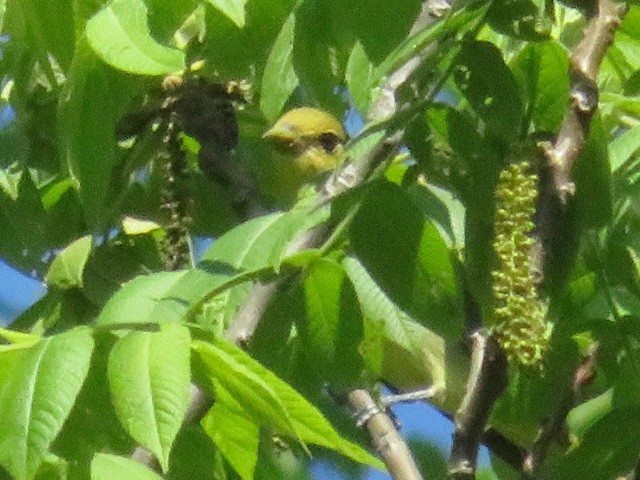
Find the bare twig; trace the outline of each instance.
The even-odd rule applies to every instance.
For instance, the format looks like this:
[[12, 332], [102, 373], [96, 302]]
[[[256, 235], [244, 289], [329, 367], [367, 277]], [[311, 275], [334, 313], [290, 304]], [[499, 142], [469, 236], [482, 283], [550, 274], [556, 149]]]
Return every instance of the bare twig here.
[[453, 436], [453, 444], [449, 462], [449, 477], [458, 480], [471, 480], [475, 478], [478, 451], [489, 415], [494, 404], [505, 388], [507, 383], [507, 362], [504, 354], [495, 340], [480, 329], [471, 335], [472, 346], [471, 365], [466, 391], [460, 407], [455, 416], [455, 430]]
[[584, 147], [589, 131], [591, 119], [598, 105], [598, 95], [596, 81], [600, 65], [625, 12], [626, 7], [611, 0], [599, 0], [597, 13], [590, 21], [585, 30], [582, 40], [573, 51], [570, 61], [570, 75], [571, 83], [570, 104], [567, 109], [557, 139], [551, 144], [542, 145], [552, 171], [553, 181], [556, 193], [562, 204], [566, 204], [568, 197], [575, 193], [575, 186], [571, 178], [571, 171], [578, 156]]
[[422, 477], [413, 457], [403, 438], [399, 434], [392, 420], [382, 411], [378, 407], [367, 390], [357, 389], [350, 392], [347, 397], [348, 401], [356, 416], [358, 423], [365, 426], [369, 432], [372, 442], [386, 465], [392, 478], [400, 480], [422, 480]]

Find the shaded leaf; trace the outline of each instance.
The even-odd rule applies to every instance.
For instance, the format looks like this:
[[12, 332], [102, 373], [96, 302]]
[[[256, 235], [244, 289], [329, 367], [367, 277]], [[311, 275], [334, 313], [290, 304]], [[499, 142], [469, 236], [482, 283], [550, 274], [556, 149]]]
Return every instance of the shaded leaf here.
[[527, 100], [528, 115], [537, 131], [553, 132], [557, 131], [561, 123], [568, 103], [569, 87], [568, 67], [569, 63], [567, 51], [560, 44], [550, 41], [549, 42], [533, 43], [526, 46], [511, 63], [511, 67], [518, 82]]
[[457, 58], [457, 65], [455, 73], [455, 78], [459, 88], [470, 104], [486, 124], [492, 133], [506, 141], [510, 141], [518, 137], [523, 115], [523, 107], [519, 88], [511, 72], [504, 62], [501, 51], [491, 43], [477, 41], [464, 43], [461, 51]]

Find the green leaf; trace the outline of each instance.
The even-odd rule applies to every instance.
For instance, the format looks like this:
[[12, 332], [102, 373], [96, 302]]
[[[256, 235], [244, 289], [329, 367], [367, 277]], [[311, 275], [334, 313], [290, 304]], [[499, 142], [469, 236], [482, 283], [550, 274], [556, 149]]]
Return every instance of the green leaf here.
[[[60, 67], [66, 72], [70, 65], [73, 53], [75, 36], [73, 2], [69, 0], [62, 0], [54, 3], [38, 0], [27, 0], [19, 4], [29, 28], [29, 40], [40, 61], [47, 58], [48, 54], [53, 56], [52, 66], [48, 66], [44, 68]], [[17, 6], [14, 2], [9, 8], [16, 8]]]
[[274, 428], [283, 433], [297, 438], [290, 416], [281, 400], [273, 388], [274, 382], [281, 382], [278, 378], [241, 350], [224, 341], [220, 340], [213, 343], [208, 343], [201, 341], [193, 341], [193, 349], [198, 353], [213, 381], [220, 383], [238, 403], [242, 405], [255, 423], [270, 428]]
[[533, 43], [526, 46], [511, 63], [512, 70], [528, 101], [528, 114], [536, 130], [550, 132], [556, 132], [560, 126], [568, 103], [569, 87], [568, 69], [569, 63], [567, 52], [560, 44], [550, 41], [549, 42]]
[[45, 338], [31, 347], [9, 352], [0, 352], [0, 356], [13, 355], [10, 369], [1, 379], [0, 392], [0, 464], [4, 466], [16, 480], [24, 480], [31, 479], [46, 455], [51, 444], [60, 431], [74, 404], [79, 391], [87, 375], [93, 348], [93, 340], [88, 329], [78, 328], [65, 333]]
[[[344, 111], [344, 102], [337, 93], [337, 89], [341, 85], [346, 55], [347, 41], [340, 34], [345, 32], [338, 32], [333, 29], [333, 12], [329, 3], [315, 1], [304, 1], [296, 10], [295, 30], [293, 44], [293, 62], [296, 74], [306, 94], [314, 104], [337, 115]], [[323, 18], [323, 22], [318, 22], [319, 18]]]
[[373, 74], [373, 66], [368, 57], [361, 43], [356, 42], [352, 50], [346, 67], [345, 78], [349, 92], [357, 109], [361, 115], [365, 115], [368, 111], [371, 100], [371, 85]]
[[206, 40], [202, 46], [201, 58], [206, 58], [212, 69], [219, 73], [220, 78], [252, 78], [256, 73], [260, 79], [266, 61], [268, 48], [273, 45], [285, 21], [289, 17], [296, 2], [295, 0], [280, 0], [276, 2], [269, 0], [252, 0], [246, 4], [246, 24], [241, 30], [223, 13], [217, 9], [209, 8], [206, 13], [207, 35]]
[[245, 25], [245, 6], [248, 0], [207, 0], [211, 5], [220, 11], [230, 19], [239, 28], [243, 28]]
[[213, 243], [212, 247], [202, 256], [201, 266], [213, 263], [223, 263], [239, 271], [245, 272], [254, 271], [270, 267], [278, 271], [285, 256], [287, 248], [298, 234], [326, 220], [329, 213], [326, 209], [304, 206], [290, 210], [283, 214], [276, 213], [250, 220], [234, 228]]
[[86, 222], [90, 228], [104, 228], [104, 224], [111, 219], [105, 218], [105, 214], [112, 206], [107, 206], [107, 201], [112, 174], [117, 161], [114, 131], [117, 123], [130, 107], [132, 99], [138, 94], [138, 80], [110, 68], [101, 62], [90, 50], [85, 41], [78, 45], [65, 89], [59, 103], [59, 115], [60, 149], [71, 177], [78, 191]]
[[143, 465], [129, 458], [103, 453], [96, 454], [91, 463], [91, 480], [112, 480], [116, 479], [139, 480], [160, 480], [163, 478]]
[[309, 365], [316, 370], [323, 381], [335, 387], [342, 385], [351, 387], [358, 382], [362, 372], [362, 357], [354, 346], [361, 344], [363, 333], [363, 319], [356, 301], [355, 293], [341, 265], [328, 259], [320, 259], [309, 266], [305, 271], [304, 288], [306, 315], [298, 320], [298, 326], [303, 345], [303, 351]]
[[90, 45], [102, 60], [116, 68], [127, 72], [145, 75], [164, 75], [175, 72], [182, 71], [185, 67], [185, 61], [184, 54], [178, 50], [164, 46], [156, 42], [150, 34], [147, 22], [147, 9], [145, 3], [141, 0], [114, 0], [93, 16], [86, 24], [86, 35]]
[[175, 272], [164, 272], [138, 277], [129, 282], [125, 283], [122, 287], [107, 303], [96, 321], [96, 325], [107, 325], [137, 323], [151, 323], [176, 322], [181, 321], [193, 306], [213, 290], [223, 285], [233, 277], [233, 272], [211, 274], [199, 269], [189, 269]]
[[203, 428], [207, 434], [240, 476], [244, 480], [250, 480], [254, 478], [254, 472], [258, 457], [259, 436], [260, 432], [259, 427], [251, 418], [242, 406], [219, 382], [215, 382], [215, 402], [213, 406], [201, 422]]
[[576, 186], [577, 215], [584, 228], [598, 228], [608, 224], [612, 216], [612, 199], [610, 165], [607, 147], [607, 136], [603, 124], [601, 116], [596, 114], [591, 122], [591, 126], [585, 147], [577, 159], [573, 174]]
[[391, 2], [384, 0], [371, 0], [364, 2], [357, 0], [333, 0], [332, 7], [335, 11], [337, 29], [343, 30], [348, 29], [354, 32], [359, 43], [366, 53], [367, 57], [371, 59], [374, 63], [378, 63], [386, 57], [396, 45], [406, 38], [416, 17], [419, 13], [421, 2], [414, 0]]
[[478, 22], [482, 20], [491, 4], [484, 2], [477, 2], [474, 6], [459, 9], [442, 21], [432, 23], [429, 27], [419, 30], [397, 45], [391, 52], [376, 68], [373, 75], [376, 83], [412, 58], [430, 44], [445, 36], [450, 35], [463, 36], [467, 31], [475, 29]]
[[567, 416], [567, 425], [570, 429], [571, 433], [581, 439], [586, 431], [601, 418], [611, 411], [613, 404], [613, 389], [610, 389], [605, 392], [577, 406], [571, 410]]
[[456, 82], [461, 91], [476, 112], [480, 116], [492, 133], [506, 141], [511, 141], [519, 137], [523, 114], [523, 107], [519, 88], [511, 72], [504, 62], [501, 51], [491, 43], [475, 41], [464, 43], [461, 51], [457, 57], [457, 65], [455, 73]]
[[387, 295], [402, 309], [444, 338], [459, 338], [463, 329], [461, 300], [450, 252], [436, 227], [426, 219], [407, 195], [400, 187], [390, 183], [379, 183], [370, 189], [351, 225], [350, 235], [353, 251]]
[[67, 289], [76, 287], [81, 288], [83, 285], [83, 274], [85, 266], [92, 248], [92, 235], [87, 235], [73, 242], [59, 253], [52, 263], [45, 277], [45, 282], [50, 286], [63, 289]]
[[640, 406], [635, 405], [628, 406], [614, 409], [605, 415], [586, 431], [580, 443], [576, 448], [570, 451], [557, 468], [551, 469], [541, 478], [557, 480], [566, 480], [578, 478], [588, 478], [592, 480], [609, 480], [619, 474], [623, 474], [632, 470], [640, 453]]
[[487, 17], [487, 21], [492, 28], [501, 33], [525, 40], [538, 41], [549, 37], [552, 25], [552, 21], [541, 6], [541, 2], [534, 2], [530, 0], [501, 0], [493, 2]]
[[264, 70], [260, 100], [260, 111], [270, 123], [274, 122], [289, 98], [298, 85], [298, 79], [294, 70], [292, 58], [293, 48], [293, 41], [295, 26], [295, 17], [292, 13], [284, 24], [269, 54]]
[[197, 341], [193, 342], [193, 347], [199, 354], [214, 381], [219, 382], [256, 423], [262, 426], [274, 428], [303, 442], [310, 443], [332, 449], [359, 462], [383, 469], [383, 464], [360, 447], [339, 436], [323, 415], [299, 393], [240, 349], [225, 341], [218, 340], [214, 344]]
[[170, 450], [184, 418], [189, 402], [190, 367], [189, 362], [189, 350], [190, 336], [187, 328], [177, 324], [164, 324], [160, 332], [130, 332], [116, 342], [109, 357], [108, 370], [109, 382], [116, 413], [122, 425], [133, 438], [156, 456], [164, 473], [168, 470]]
[[48, 219], [42, 204], [39, 192], [29, 171], [25, 170], [17, 175], [11, 175], [3, 171], [0, 175], [3, 189], [0, 193], [0, 217], [3, 227], [0, 231], [0, 254], [14, 264], [27, 270], [41, 270], [46, 265], [41, 260], [48, 248]]
[[450, 386], [446, 385], [445, 372], [445, 346], [442, 338], [415, 322], [389, 299], [360, 262], [354, 258], [348, 256], [342, 263], [355, 289], [364, 317], [364, 341], [360, 348], [369, 368], [374, 375], [382, 378], [397, 389], [410, 390], [432, 386], [439, 391]]
[[618, 170], [631, 160], [630, 164], [625, 168], [630, 168], [636, 165], [638, 161], [636, 153], [640, 148], [640, 126], [635, 126], [616, 137], [609, 143], [608, 147], [609, 157], [611, 164], [611, 171], [615, 173]]

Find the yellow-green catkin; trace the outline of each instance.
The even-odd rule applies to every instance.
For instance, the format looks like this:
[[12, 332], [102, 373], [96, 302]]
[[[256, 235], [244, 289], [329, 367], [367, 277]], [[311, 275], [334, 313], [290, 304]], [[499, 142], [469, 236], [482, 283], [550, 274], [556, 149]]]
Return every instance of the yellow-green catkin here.
[[498, 268], [492, 272], [493, 281], [492, 288], [495, 302], [494, 319], [491, 330], [494, 336], [505, 352], [509, 360], [525, 366], [540, 367], [549, 342], [550, 330], [546, 321], [547, 306], [538, 294], [537, 274], [532, 263], [532, 249], [535, 243], [530, 235], [534, 227], [533, 218], [538, 190], [538, 177], [532, 173], [529, 162], [522, 161], [508, 165], [500, 174], [495, 193], [496, 199], [495, 235], [493, 245], [498, 261]]

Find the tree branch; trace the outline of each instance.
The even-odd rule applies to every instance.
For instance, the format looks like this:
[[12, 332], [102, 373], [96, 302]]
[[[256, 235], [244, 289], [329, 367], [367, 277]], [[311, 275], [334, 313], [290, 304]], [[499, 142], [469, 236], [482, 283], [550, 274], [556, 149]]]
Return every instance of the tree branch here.
[[472, 348], [471, 365], [466, 391], [461, 404], [455, 416], [455, 430], [453, 436], [453, 444], [449, 461], [449, 477], [456, 480], [473, 480], [475, 476], [478, 450], [483, 437], [485, 426], [494, 403], [503, 391], [507, 384], [507, 362], [504, 353], [494, 339], [482, 330], [478, 330], [471, 335]]
[[[597, 75], [605, 54], [626, 11], [626, 6], [609, 0], [599, 0], [595, 12], [584, 31], [583, 37], [572, 53], [570, 60], [570, 101], [557, 137], [553, 143], [543, 142], [542, 146], [547, 160], [549, 175], [542, 171], [536, 221], [537, 225], [535, 254], [532, 260], [536, 269], [542, 275], [553, 239], [563, 233], [567, 199], [575, 193], [575, 185], [572, 180], [571, 173], [577, 158], [584, 147], [590, 128], [590, 123], [598, 104]], [[523, 464], [524, 473], [533, 476], [544, 460], [551, 444], [561, 438], [565, 434], [564, 424], [566, 416], [575, 403], [580, 389], [593, 375], [596, 351], [592, 350], [585, 358], [574, 374], [572, 388], [567, 390], [554, 414], [542, 425], [535, 441]]]
[[398, 432], [392, 420], [382, 411], [378, 408], [368, 391], [361, 389], [357, 389], [348, 393], [347, 399], [356, 416], [360, 425], [364, 425], [368, 430], [373, 444], [386, 465], [392, 478], [400, 480], [423, 480], [420, 472], [407, 445]]
[[568, 197], [575, 193], [575, 186], [571, 178], [571, 172], [577, 158], [584, 146], [589, 133], [590, 123], [598, 104], [598, 94], [596, 82], [600, 65], [626, 10], [626, 6], [610, 0], [599, 0], [596, 15], [589, 21], [581, 41], [574, 50], [570, 59], [570, 77], [571, 81], [570, 102], [556, 140], [551, 144], [544, 144], [543, 147], [551, 169], [555, 191], [562, 204], [566, 204]]

